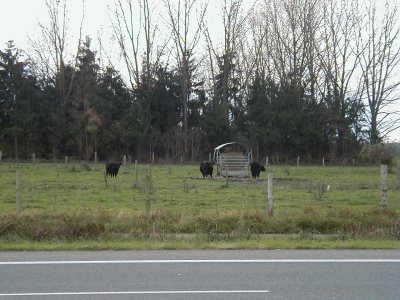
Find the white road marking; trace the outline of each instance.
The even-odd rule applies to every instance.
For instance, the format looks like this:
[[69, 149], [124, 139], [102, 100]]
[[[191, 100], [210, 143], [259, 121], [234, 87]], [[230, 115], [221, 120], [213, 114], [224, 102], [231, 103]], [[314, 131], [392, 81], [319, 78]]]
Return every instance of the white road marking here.
[[[0, 262], [0, 266], [3, 265], [50, 265], [73, 264], [163, 264], [186, 263], [400, 263], [400, 259], [256, 259], [254, 260], [121, 260], [87, 261], [20, 261]], [[208, 291], [192, 291], [136, 291], [106, 292], [64, 292], [44, 293], [16, 293], [0, 294], [0, 297], [31, 296], [63, 296], [86, 295], [126, 295], [155, 294], [153, 295], [162, 294], [227, 294], [231, 293], [234, 294], [269, 293], [269, 290], [256, 290]]]
[[63, 292], [49, 293], [20, 293], [0, 294], [0, 297], [15, 296], [48, 296], [71, 295], [108, 295], [131, 294], [225, 294], [232, 293], [236, 294], [241, 293], [269, 293], [269, 290], [238, 290], [236, 291], [136, 291], [114, 292], [67, 292], [61, 293]]
[[0, 265], [24, 265], [69, 264], [163, 264], [186, 263], [400, 263], [400, 259], [276, 259], [268, 260], [261, 259], [257, 260], [122, 260], [78, 261], [20, 261], [0, 262]]

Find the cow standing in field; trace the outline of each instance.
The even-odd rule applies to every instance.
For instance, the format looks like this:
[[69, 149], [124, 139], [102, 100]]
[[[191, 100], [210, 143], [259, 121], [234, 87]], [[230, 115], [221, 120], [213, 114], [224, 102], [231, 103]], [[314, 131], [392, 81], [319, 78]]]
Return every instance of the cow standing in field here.
[[266, 171], [265, 167], [259, 163], [257, 162], [252, 162], [250, 165], [252, 176], [252, 178], [256, 179], [260, 175], [260, 171]]
[[122, 164], [123, 163], [107, 163], [106, 166], [106, 176], [115, 177], [117, 176], [119, 169]]
[[200, 165], [200, 170], [203, 176], [203, 178], [207, 177], [209, 174], [212, 179], [213, 167], [213, 162], [209, 161], [202, 161]]

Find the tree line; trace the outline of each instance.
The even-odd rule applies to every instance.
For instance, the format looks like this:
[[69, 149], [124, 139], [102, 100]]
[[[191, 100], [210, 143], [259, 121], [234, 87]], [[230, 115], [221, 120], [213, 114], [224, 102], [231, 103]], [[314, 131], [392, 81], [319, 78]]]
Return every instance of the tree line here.
[[[18, 49], [13, 41], [8, 41], [6, 49], [0, 52], [0, 147], [4, 157], [27, 158], [33, 153], [42, 158], [56, 158], [65, 155], [89, 161], [96, 151], [101, 160], [115, 160], [127, 155], [146, 161], [153, 155], [158, 159], [172, 161], [182, 158], [201, 161], [219, 144], [234, 141], [249, 145], [258, 159], [267, 156], [278, 163], [302, 156], [314, 161], [324, 157], [332, 160], [358, 157], [364, 144], [377, 144], [400, 125], [398, 68], [400, 62], [398, 5], [386, 0], [383, 11], [377, 10], [377, 2], [313, 0], [258, 1], [245, 10], [243, 0], [220, 1], [222, 39], [215, 41], [207, 15], [210, 9], [207, 2], [198, 0], [177, 1], [163, 0], [162, 20], [169, 33], [162, 39], [158, 38], [160, 24], [154, 22], [155, 8], [150, 0], [117, 0], [110, 9], [113, 43], [117, 44], [126, 67], [125, 75], [91, 48], [92, 40], [80, 34], [76, 52], [70, 60], [67, 50], [67, 34], [68, 7], [65, 1], [46, 1], [49, 17], [49, 24], [39, 23], [41, 37], [30, 41], [30, 49]], [[131, 25], [139, 23], [140, 33]]]

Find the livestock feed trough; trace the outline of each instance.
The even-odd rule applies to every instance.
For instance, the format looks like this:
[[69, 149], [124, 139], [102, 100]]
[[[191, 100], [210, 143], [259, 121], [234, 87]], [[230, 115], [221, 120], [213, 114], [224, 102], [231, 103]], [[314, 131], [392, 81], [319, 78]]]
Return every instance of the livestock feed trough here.
[[249, 165], [252, 160], [252, 149], [251, 149], [245, 145], [235, 142], [231, 142], [217, 146], [214, 150], [214, 157], [213, 157], [215, 164], [217, 167], [217, 174], [219, 175], [231, 177], [245, 177], [249, 176]]

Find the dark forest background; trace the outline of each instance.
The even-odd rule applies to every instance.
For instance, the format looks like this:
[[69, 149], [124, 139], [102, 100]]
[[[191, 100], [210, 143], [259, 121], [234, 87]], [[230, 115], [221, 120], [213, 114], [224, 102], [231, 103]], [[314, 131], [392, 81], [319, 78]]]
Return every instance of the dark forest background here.
[[[157, 161], [178, 161], [182, 157], [187, 161], [205, 160], [217, 145], [233, 141], [247, 145], [253, 149], [253, 156], [259, 160], [269, 157], [270, 161], [281, 163], [293, 161], [298, 157], [310, 162], [319, 161], [322, 157], [333, 163], [347, 161], [361, 157], [366, 145], [381, 144], [385, 135], [380, 131], [366, 97], [367, 86], [375, 84], [361, 80], [363, 87], [356, 86], [351, 89], [343, 89], [344, 82], [332, 75], [333, 68], [326, 71], [322, 59], [317, 60], [319, 55], [311, 56], [313, 44], [303, 42], [302, 57], [291, 58], [303, 68], [293, 68], [291, 72], [281, 72], [278, 76], [262, 63], [262, 56], [255, 57], [256, 62], [245, 70], [242, 55], [235, 47], [227, 47], [215, 53], [212, 79], [207, 81], [201, 74], [201, 66], [204, 62], [194, 55], [193, 48], [184, 50], [174, 64], [167, 60], [150, 60], [148, 51], [143, 56], [142, 63], [138, 67], [135, 80], [128, 83], [115, 67], [101, 65], [97, 52], [91, 48], [91, 37], [81, 38], [75, 59], [70, 62], [60, 59], [54, 72], [45, 72], [37, 67], [40, 64], [9, 40], [6, 49], [0, 51], [0, 146], [3, 158], [26, 159], [35, 153], [36, 157], [50, 159], [68, 156], [90, 161], [96, 152], [100, 160], [120, 160], [124, 154], [140, 161], [149, 161], [153, 154]], [[382, 102], [399, 99], [382, 92]], [[390, 87], [395, 91], [400, 86], [397, 82]], [[340, 68], [334, 70], [339, 73]]]

